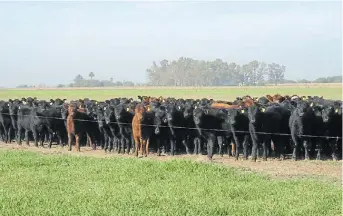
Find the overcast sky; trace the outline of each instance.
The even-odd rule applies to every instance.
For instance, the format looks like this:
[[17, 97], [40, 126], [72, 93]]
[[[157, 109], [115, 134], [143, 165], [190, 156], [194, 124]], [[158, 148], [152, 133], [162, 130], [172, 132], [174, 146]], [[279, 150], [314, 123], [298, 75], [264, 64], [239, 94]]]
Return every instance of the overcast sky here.
[[313, 79], [320, 76], [340, 75], [342, 70], [341, 34], [342, 30], [341, 21], [342, 11], [341, 2], [277, 2], [155, 2], [146, 3], [122, 2], [14, 2], [10, 3], [0, 2], [0, 64], [1, 86], [11, 87], [21, 84], [34, 84], [45, 83], [51, 85], [71, 82], [78, 73], [88, 78], [88, 72], [93, 71], [98, 79], [130, 80], [136, 82], [146, 81], [146, 69], [150, 67], [153, 61], [159, 61], [163, 59], [173, 60], [183, 56], [206, 60], [220, 58], [225, 61], [243, 64], [255, 59], [269, 63], [273, 62], [286, 65], [286, 79]]

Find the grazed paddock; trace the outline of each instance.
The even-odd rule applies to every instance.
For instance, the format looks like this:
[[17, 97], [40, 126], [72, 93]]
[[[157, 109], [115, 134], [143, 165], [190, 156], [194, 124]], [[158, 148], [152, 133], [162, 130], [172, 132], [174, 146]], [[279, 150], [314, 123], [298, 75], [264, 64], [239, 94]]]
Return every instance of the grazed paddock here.
[[82, 98], [89, 98], [99, 100], [103, 100], [116, 97], [132, 97], [136, 100], [138, 95], [159, 96], [181, 98], [211, 98], [219, 100], [232, 100], [239, 96], [247, 95], [258, 96], [269, 94], [274, 94], [278, 93], [284, 95], [291, 95], [295, 94], [302, 95], [318, 95], [328, 99], [342, 99], [342, 88], [341, 84], [334, 84], [312, 85], [305, 84], [303, 85], [288, 85], [276, 86], [254, 87], [175, 87], [147, 87], [125, 88], [90, 88], [64, 89], [0, 89], [0, 99], [9, 99], [25, 97], [36, 97], [42, 99], [47, 99], [59, 97], [69, 99], [67, 100]]

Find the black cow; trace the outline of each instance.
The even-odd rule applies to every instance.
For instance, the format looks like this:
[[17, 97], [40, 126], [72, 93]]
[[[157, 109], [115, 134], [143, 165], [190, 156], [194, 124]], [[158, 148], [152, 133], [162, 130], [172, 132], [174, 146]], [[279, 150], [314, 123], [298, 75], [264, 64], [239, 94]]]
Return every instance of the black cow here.
[[327, 105], [323, 107], [322, 114], [324, 126], [325, 128], [324, 135], [328, 137], [329, 147], [330, 145], [333, 160], [337, 160], [338, 158], [336, 153], [341, 154], [342, 148], [342, 109], [341, 105], [335, 104], [330, 104], [332, 105]]
[[250, 131], [249, 130], [249, 123], [248, 112], [247, 108], [231, 108], [233, 109], [228, 109], [229, 121], [235, 143], [235, 159], [237, 160], [239, 156], [240, 146], [241, 148], [241, 143], [243, 143], [243, 149], [244, 159], [248, 159], [248, 147], [251, 139], [250, 138], [250, 134], [246, 132]]
[[164, 105], [157, 105], [156, 103], [156, 106], [152, 106], [152, 109], [155, 115], [154, 121], [155, 127], [155, 137], [156, 143], [157, 155], [160, 156], [161, 154], [161, 145], [162, 147], [162, 153], [166, 153], [167, 151], [167, 144], [169, 140], [169, 134], [170, 132], [168, 124], [168, 120], [166, 114], [166, 109]]
[[[25, 132], [25, 136], [26, 144], [29, 145], [29, 132], [32, 132], [34, 141], [35, 142], [35, 146], [38, 147], [39, 135], [43, 133], [43, 132], [46, 128], [47, 122], [46, 124], [46, 119], [42, 114], [37, 112], [37, 108], [31, 108], [27, 106], [19, 106], [18, 109], [18, 122], [17, 120], [18, 128], [18, 138], [17, 142], [20, 146], [21, 145], [22, 137], [22, 130], [26, 131]], [[42, 136], [40, 140], [44, 139]], [[41, 147], [43, 144], [43, 142], [41, 142]]]
[[105, 122], [108, 126], [110, 130], [111, 134], [111, 135], [113, 138], [112, 142], [109, 143], [109, 151], [113, 150], [116, 151], [119, 149], [120, 141], [120, 132], [118, 123], [116, 119], [114, 109], [116, 105], [110, 105], [106, 107], [104, 107], [104, 114]]
[[288, 129], [287, 124], [290, 115], [290, 111], [278, 105], [273, 105], [266, 107], [256, 104], [248, 108], [249, 126], [249, 130], [252, 141], [252, 160], [256, 162], [257, 156], [256, 154], [258, 146], [261, 144], [263, 145], [263, 160], [267, 160], [268, 150], [271, 151], [271, 142], [275, 143], [274, 144], [274, 149], [278, 158], [280, 155], [284, 155], [284, 151], [286, 144], [289, 141], [287, 133]]
[[9, 109], [9, 105], [7, 102], [1, 101], [0, 104], [0, 126], [1, 126], [3, 130], [3, 134], [2, 134], [4, 142], [6, 143], [11, 142], [12, 132], [13, 134], [13, 128], [11, 122], [10, 114]]
[[298, 156], [298, 152], [301, 144], [303, 144], [304, 149], [305, 153], [305, 159], [309, 159], [309, 149], [311, 149], [312, 141], [312, 136], [315, 135], [316, 130], [315, 125], [316, 117], [314, 112], [311, 106], [312, 105], [305, 101], [298, 101], [297, 106], [292, 112], [292, 114], [289, 120], [289, 125], [294, 146], [293, 147], [293, 152], [292, 159], [297, 161]]
[[[120, 136], [120, 144], [118, 149], [118, 153], [121, 153], [121, 149], [123, 148], [123, 153], [125, 153], [125, 149], [128, 155], [130, 151], [133, 143], [134, 143], [132, 135], [132, 121], [134, 114], [134, 110], [136, 106], [136, 104], [132, 103], [122, 103], [118, 105], [114, 108], [114, 110], [115, 116], [118, 123]], [[127, 99], [123, 101], [127, 102]]]
[[213, 157], [213, 149], [216, 142], [218, 140], [219, 153], [222, 157], [223, 153], [222, 149], [223, 143], [223, 138], [227, 137], [230, 141], [232, 137], [231, 130], [228, 121], [228, 116], [225, 110], [219, 109], [210, 108], [202, 107], [196, 107], [193, 111], [193, 119], [200, 136], [204, 137], [207, 141], [207, 156], [211, 161]]
[[188, 140], [194, 142], [194, 154], [202, 154], [202, 145], [201, 147], [202, 142], [201, 137], [200, 138], [198, 131], [194, 128], [196, 128], [193, 117], [193, 111], [195, 107], [196, 106], [194, 101], [192, 100], [187, 100], [184, 106], [184, 110], [183, 112], [186, 123], [186, 127], [188, 128], [187, 135]]
[[180, 105], [176, 105], [171, 103], [167, 105], [166, 110], [166, 116], [168, 121], [168, 125], [170, 130], [169, 137], [170, 144], [171, 150], [170, 148], [171, 156], [175, 154], [176, 147], [178, 146], [178, 143], [182, 143], [184, 146], [187, 154], [191, 154], [188, 146], [186, 136], [187, 138], [187, 128], [186, 130], [187, 125]]

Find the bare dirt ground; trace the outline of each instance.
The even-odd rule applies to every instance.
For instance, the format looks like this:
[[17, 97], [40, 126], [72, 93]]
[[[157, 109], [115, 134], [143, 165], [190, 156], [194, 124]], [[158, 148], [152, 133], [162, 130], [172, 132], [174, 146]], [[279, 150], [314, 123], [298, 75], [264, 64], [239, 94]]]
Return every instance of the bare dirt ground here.
[[[236, 162], [233, 157], [226, 155], [222, 157], [215, 155], [213, 161], [210, 162], [205, 155], [198, 156], [194, 155], [177, 155], [173, 157], [169, 156], [158, 156], [155, 154], [150, 154], [147, 159], [150, 160], [166, 161], [180, 158], [205, 163], [213, 163], [236, 168], [243, 171], [248, 172], [260, 173], [268, 176], [272, 178], [283, 179], [291, 179], [308, 178], [332, 182], [338, 184], [342, 184], [342, 161], [330, 161], [332, 160], [320, 161], [313, 160], [307, 161], [302, 160], [294, 161], [288, 159], [281, 161], [274, 159], [268, 159], [268, 161], [264, 161], [258, 160], [257, 162], [247, 161], [240, 159]], [[105, 153], [102, 149], [93, 150], [88, 147], [82, 147], [80, 152], [73, 151], [69, 152], [66, 147], [62, 148], [58, 146], [54, 145], [51, 149], [39, 147], [27, 146], [24, 143], [21, 147], [14, 143], [8, 144], [0, 143], [0, 148], [3, 149], [19, 150], [17, 149], [47, 154], [64, 154], [76, 156], [88, 156], [102, 158], [114, 157], [129, 158], [134, 158], [134, 155], [126, 155], [114, 153]]]

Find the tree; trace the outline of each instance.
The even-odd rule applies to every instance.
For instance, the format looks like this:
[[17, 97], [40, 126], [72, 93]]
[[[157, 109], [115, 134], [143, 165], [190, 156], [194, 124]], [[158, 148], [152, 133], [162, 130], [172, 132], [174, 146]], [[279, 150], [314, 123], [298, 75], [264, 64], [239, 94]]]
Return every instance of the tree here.
[[90, 79], [93, 80], [91, 79], [95, 76], [93, 72], [90, 72], [89, 75]]
[[76, 87], [80, 87], [83, 81], [84, 81], [83, 77], [79, 74], [74, 78], [73, 82], [74, 81]]
[[255, 60], [249, 63], [250, 76], [249, 79], [249, 84], [252, 85], [256, 86], [258, 82], [257, 71], [257, 70], [259, 66], [259, 62]]
[[286, 67], [284, 65], [280, 66], [279, 64], [273, 63], [268, 65], [268, 74], [269, 82], [276, 85], [283, 82], [284, 78], [284, 75]]
[[259, 62], [258, 67], [256, 71], [256, 77], [257, 85], [259, 85], [263, 84], [264, 80], [264, 76], [266, 73], [267, 66], [266, 63], [262, 62]]
[[255, 60], [241, 66], [233, 62], [230, 64], [218, 58], [212, 61], [197, 60], [195, 59], [184, 57], [180, 57], [179, 59], [171, 61], [164, 59], [158, 63], [154, 61], [151, 67], [146, 70], [148, 78], [148, 85], [167, 86], [214, 86], [239, 85], [260, 85], [264, 84], [264, 76], [267, 71], [268, 76], [272, 82], [277, 84], [282, 82], [284, 76], [285, 68], [286, 67], [277, 65], [270, 74], [266, 63]]

